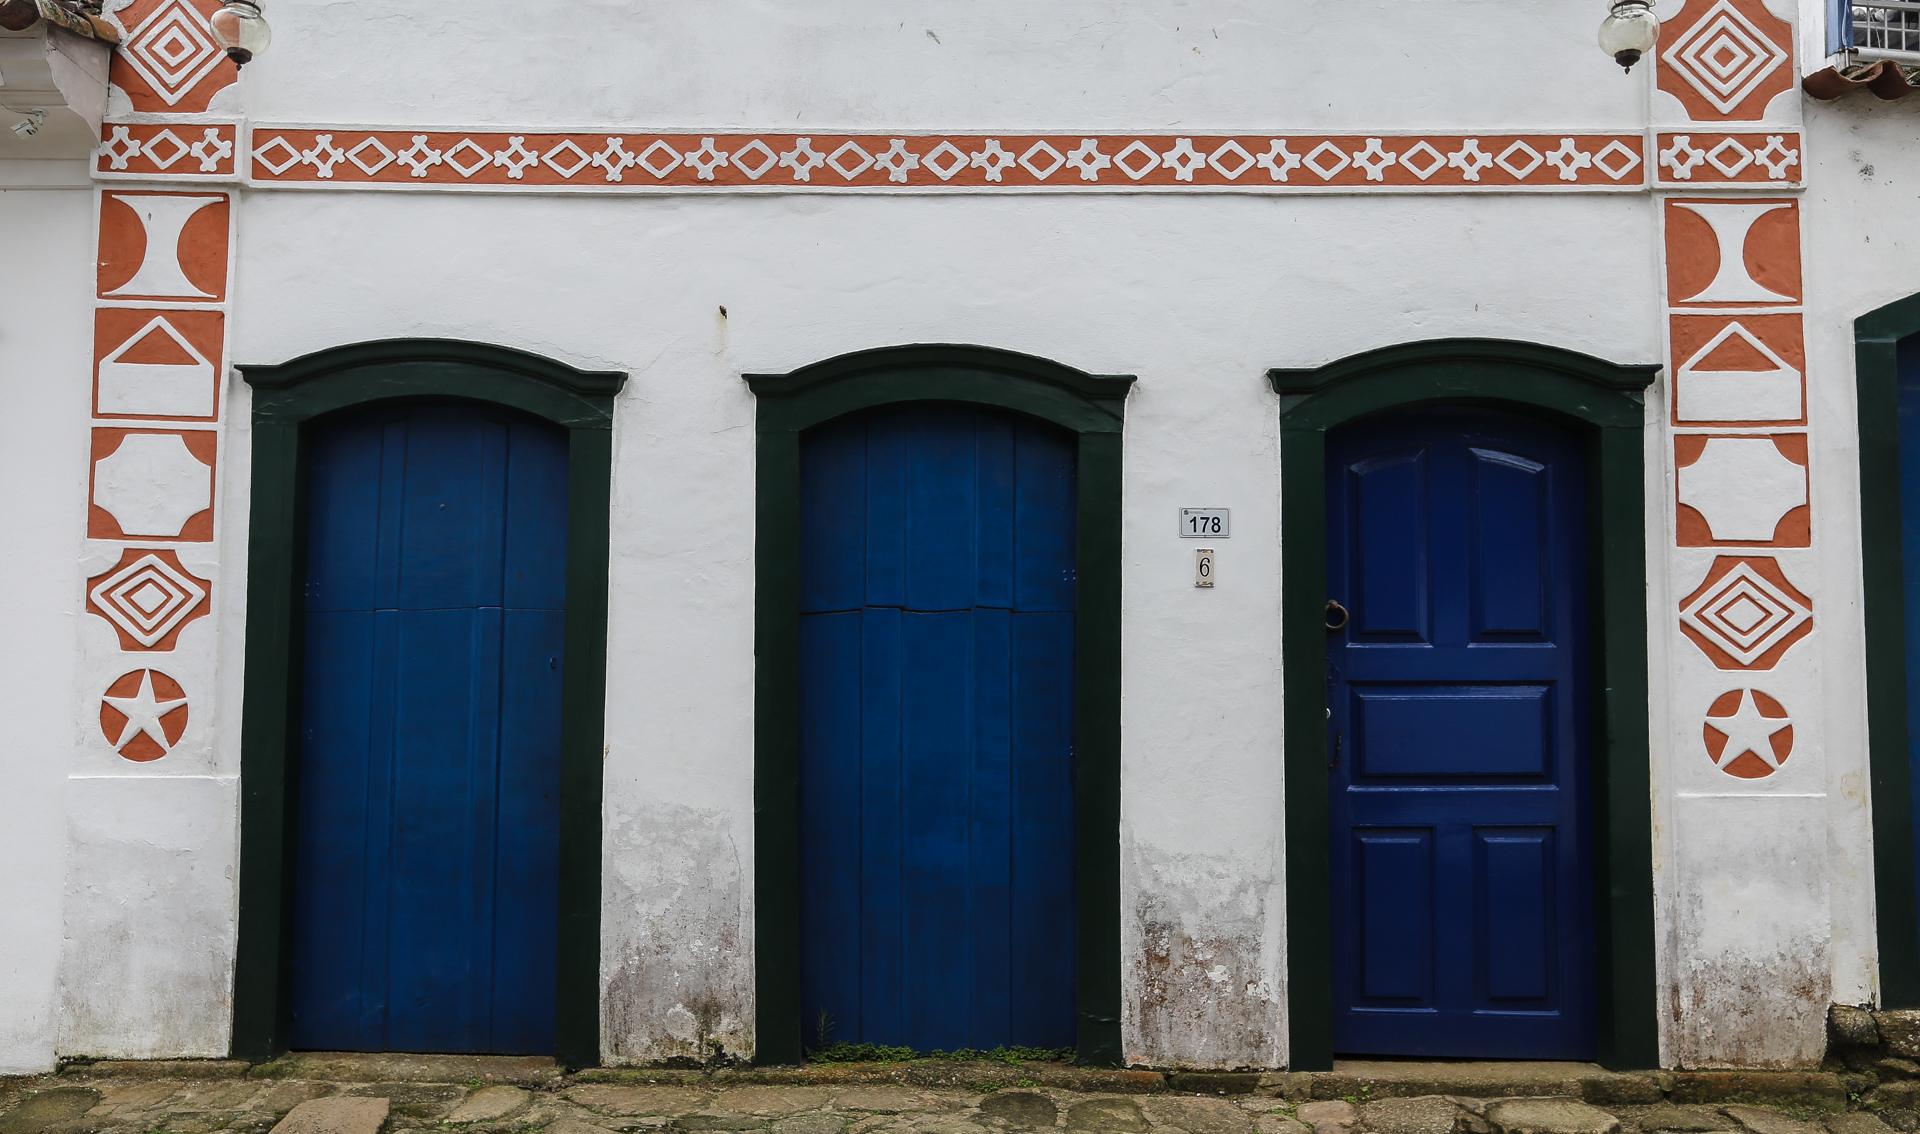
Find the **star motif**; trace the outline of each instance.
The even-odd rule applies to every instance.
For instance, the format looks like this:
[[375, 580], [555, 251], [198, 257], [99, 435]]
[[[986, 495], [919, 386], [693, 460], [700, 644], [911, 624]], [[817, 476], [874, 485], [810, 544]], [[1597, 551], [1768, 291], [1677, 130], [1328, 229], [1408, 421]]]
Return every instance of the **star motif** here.
[[116, 750], [124, 747], [137, 736], [143, 733], [155, 741], [164, 752], [173, 746], [160, 723], [161, 718], [189, 704], [186, 698], [164, 701], [157, 700], [154, 693], [151, 670], [142, 671], [141, 685], [136, 697], [103, 697], [103, 701], [124, 715], [127, 719], [119, 737], [113, 744]]
[[1770, 742], [1770, 737], [1794, 723], [1791, 717], [1768, 717], [1761, 715], [1751, 690], [1742, 690], [1738, 711], [1730, 717], [1706, 717], [1706, 725], [1727, 736], [1727, 742], [1714, 764], [1722, 768], [1750, 750], [1771, 768], [1777, 770], [1781, 763]]

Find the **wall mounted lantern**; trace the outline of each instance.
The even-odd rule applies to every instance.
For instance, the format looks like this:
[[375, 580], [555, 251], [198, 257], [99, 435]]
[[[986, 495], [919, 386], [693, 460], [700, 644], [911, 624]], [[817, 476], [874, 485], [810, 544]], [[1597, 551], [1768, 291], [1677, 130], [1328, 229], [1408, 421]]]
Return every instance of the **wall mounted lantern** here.
[[1613, 0], [1609, 14], [1602, 24], [1599, 33], [1599, 46], [1627, 71], [1647, 52], [1652, 50], [1657, 43], [1660, 25], [1651, 8], [1651, 0]]
[[216, 41], [237, 65], [241, 67], [267, 48], [271, 40], [270, 29], [255, 0], [225, 0], [223, 7], [212, 15], [209, 22]]

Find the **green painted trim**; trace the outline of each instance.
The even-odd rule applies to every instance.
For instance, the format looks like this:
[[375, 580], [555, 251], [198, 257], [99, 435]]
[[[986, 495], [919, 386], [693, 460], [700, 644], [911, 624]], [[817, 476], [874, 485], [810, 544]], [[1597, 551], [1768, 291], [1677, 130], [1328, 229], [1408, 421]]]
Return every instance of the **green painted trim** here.
[[262, 1063], [287, 1051], [290, 1026], [290, 963], [300, 684], [300, 581], [304, 568], [306, 439], [308, 426], [329, 415], [385, 402], [453, 397], [507, 406], [561, 425], [570, 431], [565, 633], [562, 696], [560, 909], [555, 1058], [570, 1068], [600, 1063], [599, 951], [601, 798], [613, 407], [625, 374], [581, 371], [522, 351], [470, 342], [402, 339], [363, 343], [324, 350], [280, 365], [239, 367], [253, 391], [253, 461], [241, 781], [242, 818], [239, 924], [232, 1041], [233, 1057]]
[[786, 375], [744, 375], [758, 399], [756, 569], [755, 809], [757, 1062], [764, 1065], [801, 1062], [799, 867], [799, 666], [800, 438], [804, 430], [847, 414], [882, 405], [942, 401], [1002, 408], [1048, 421], [1078, 434], [1078, 580], [1076, 730], [1078, 1053], [1085, 1065], [1119, 1065], [1121, 988], [1119, 860], [1120, 744], [1120, 633], [1122, 418], [1132, 376], [1096, 376], [1030, 356], [976, 346], [920, 345], [862, 351], [811, 365]]
[[1920, 333], [1920, 295], [1882, 307], [1855, 320], [1855, 342], [1865, 647], [1880, 1007], [1920, 1008], [1920, 909], [1916, 900], [1912, 790], [1907, 720], [1908, 676], [1906, 672], [1897, 350], [1900, 340]]
[[1496, 405], [1555, 419], [1584, 433], [1589, 443], [1593, 664], [1593, 785], [1598, 1039], [1601, 1063], [1616, 1068], [1658, 1066], [1648, 731], [1643, 454], [1644, 391], [1659, 370], [1653, 366], [1621, 366], [1558, 348], [1503, 340], [1459, 339], [1403, 344], [1361, 354], [1313, 369], [1273, 369], [1268, 376], [1281, 401], [1283, 638], [1288, 925], [1289, 1065], [1292, 1070], [1329, 1070], [1333, 1063], [1327, 782], [1324, 600], [1326, 596], [1325, 435], [1331, 427], [1381, 410], [1433, 403]]

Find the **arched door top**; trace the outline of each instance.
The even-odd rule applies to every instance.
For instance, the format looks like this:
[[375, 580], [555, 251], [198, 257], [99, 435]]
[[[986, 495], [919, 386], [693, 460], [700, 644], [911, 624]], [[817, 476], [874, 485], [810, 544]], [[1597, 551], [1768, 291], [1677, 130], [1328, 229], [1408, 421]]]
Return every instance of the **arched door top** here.
[[1267, 378], [1281, 398], [1282, 425], [1289, 430], [1321, 429], [1379, 409], [1442, 401], [1496, 403], [1530, 407], [1599, 427], [1641, 428], [1645, 390], [1660, 372], [1658, 365], [1623, 365], [1564, 348], [1516, 340], [1463, 338], [1419, 341], [1380, 347], [1315, 367], [1270, 369]]

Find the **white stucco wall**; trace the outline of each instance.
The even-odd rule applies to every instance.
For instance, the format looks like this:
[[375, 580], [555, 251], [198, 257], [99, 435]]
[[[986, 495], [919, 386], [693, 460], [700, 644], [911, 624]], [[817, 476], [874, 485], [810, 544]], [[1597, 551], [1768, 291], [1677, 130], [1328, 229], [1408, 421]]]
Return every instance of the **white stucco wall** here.
[[[1122, 931], [1125, 1054], [1139, 1064], [1262, 1068], [1286, 1063], [1277, 419], [1266, 368], [1313, 365], [1386, 344], [1458, 335], [1526, 339], [1632, 364], [1662, 361], [1661, 233], [1654, 195], [721, 195], [604, 196], [308, 190], [243, 190], [237, 208], [231, 362], [272, 363], [343, 343], [398, 336], [473, 338], [632, 375], [616, 418], [604, 835], [603, 1052], [609, 1063], [753, 1052], [753, 402], [739, 374], [785, 370], [853, 350], [910, 342], [981, 343], [1140, 378], [1127, 410], [1124, 521]], [[705, 5], [547, 4], [398, 11], [372, 2], [272, 6], [277, 41], [215, 105], [264, 122], [659, 129], [1230, 131], [1252, 129], [1640, 131], [1650, 120], [1645, 69], [1623, 78], [1591, 45], [1599, 10], [1552, 0], [1245, 4], [1206, 0], [1151, 11], [1115, 0], [1037, 7], [1016, 3], [776, 6], [728, 0]], [[1920, 288], [1872, 219], [1913, 176], [1912, 109], [1854, 105], [1809, 120], [1808, 337], [1815, 485], [1813, 566], [1820, 653], [1782, 678], [1811, 689], [1793, 783], [1733, 800], [1701, 752], [1696, 688], [1669, 680], [1684, 650], [1673, 610], [1714, 553], [1676, 554], [1664, 380], [1649, 397], [1647, 535], [1663, 1051], [1671, 1063], [1793, 1065], [1815, 1058], [1826, 1001], [1872, 998], [1872, 936], [1852, 492], [1851, 316]], [[189, 564], [216, 583], [217, 616], [187, 626], [178, 661], [209, 689], [177, 751], [137, 771], [86, 741], [85, 721], [48, 707], [46, 754], [18, 777], [45, 786], [0, 841], [48, 863], [49, 876], [5, 881], [46, 917], [0, 935], [0, 1005], [0, 1068], [44, 1066], [53, 1054], [221, 1054], [230, 998], [248, 453], [246, 387], [228, 382], [216, 541]], [[27, 216], [0, 194], [0, 225], [50, 266], [35, 327], [71, 327], [66, 384], [15, 392], [17, 333], [0, 335], [8, 402], [47, 408], [0, 418], [46, 456], [18, 476], [72, 487], [8, 501], [36, 553], [2, 560], [1, 626], [58, 640], [14, 686], [55, 691], [26, 705], [74, 705], [73, 656], [114, 652], [100, 620], [77, 616], [79, 580], [112, 562], [100, 545], [76, 571], [85, 462], [90, 195], [65, 194], [58, 225]], [[1174, 513], [1194, 504], [1235, 510], [1214, 591], [1196, 591]], [[52, 992], [64, 917], [66, 997]], [[1854, 241], [1870, 264], [1821, 252]]]
[[1854, 368], [1854, 320], [1887, 304], [1920, 293], [1920, 211], [1912, 207], [1916, 184], [1920, 186], [1920, 109], [1913, 100], [1890, 104], [1858, 94], [1830, 104], [1807, 102], [1806, 117], [1813, 162], [1806, 204], [1809, 300], [1806, 325], [1809, 373], [1823, 378], [1810, 384], [1811, 411], [1823, 417], [1816, 488], [1828, 501], [1822, 561], [1831, 610], [1847, 615], [1826, 623], [1828, 665], [1821, 681], [1830, 720], [1828, 821], [1836, 866], [1834, 891], [1835, 1001], [1856, 1004], [1877, 993], [1872, 934], [1872, 857], [1866, 809], [1868, 792], [1863, 646], [1860, 632], [1859, 485]]
[[14, 645], [0, 652], [0, 693], [7, 723], [0, 753], [0, 885], [0, 1062], [0, 1074], [43, 1070], [54, 1063], [66, 832], [67, 772], [76, 739], [67, 707], [74, 673], [80, 578], [72, 549], [84, 517], [91, 304], [91, 190], [0, 190], [0, 255], [5, 265], [0, 321], [0, 502], [0, 638]]

